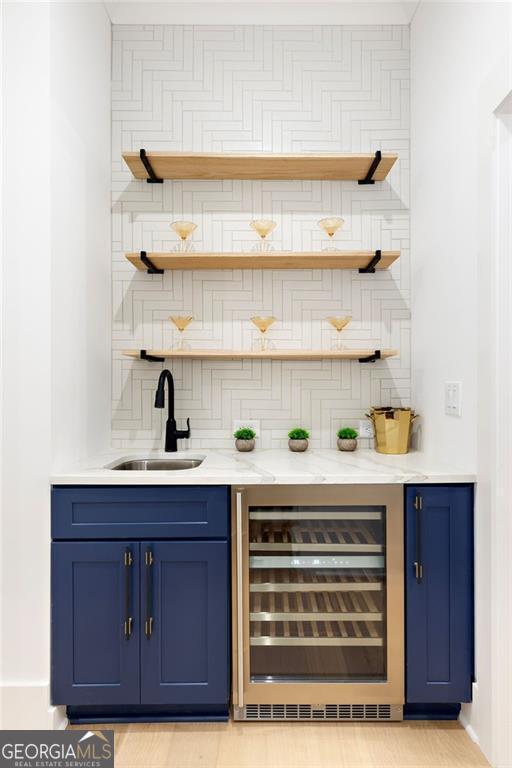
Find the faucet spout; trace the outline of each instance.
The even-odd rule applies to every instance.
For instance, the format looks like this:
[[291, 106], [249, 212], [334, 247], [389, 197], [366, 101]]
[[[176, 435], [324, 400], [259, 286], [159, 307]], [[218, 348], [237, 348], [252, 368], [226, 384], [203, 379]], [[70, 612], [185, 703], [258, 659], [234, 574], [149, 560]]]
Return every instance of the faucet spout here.
[[172, 374], [168, 369], [163, 369], [159, 377], [156, 394], [155, 395], [155, 408], [163, 408], [165, 399], [165, 383], [168, 383], [168, 418], [174, 418], [174, 382]]

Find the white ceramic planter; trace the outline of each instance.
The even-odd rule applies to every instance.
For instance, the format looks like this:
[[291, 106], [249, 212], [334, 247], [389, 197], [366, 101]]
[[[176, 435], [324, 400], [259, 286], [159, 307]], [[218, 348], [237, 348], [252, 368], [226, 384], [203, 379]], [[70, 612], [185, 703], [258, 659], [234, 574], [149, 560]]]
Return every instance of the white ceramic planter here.
[[253, 450], [255, 446], [255, 442], [254, 438], [250, 439], [236, 439], [235, 444], [236, 449], [240, 452], [249, 452]]
[[356, 450], [357, 446], [357, 439], [338, 438], [337, 441], [338, 450], [342, 451], [349, 452]]
[[303, 452], [307, 450], [308, 446], [308, 439], [289, 439], [288, 443], [289, 449], [293, 452]]

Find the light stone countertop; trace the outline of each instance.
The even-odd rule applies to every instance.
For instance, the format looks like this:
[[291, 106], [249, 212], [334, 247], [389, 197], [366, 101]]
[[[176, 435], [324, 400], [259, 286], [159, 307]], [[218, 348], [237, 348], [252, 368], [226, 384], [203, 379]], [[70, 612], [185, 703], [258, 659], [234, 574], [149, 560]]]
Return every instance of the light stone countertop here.
[[[310, 449], [304, 453], [293, 453], [286, 449], [258, 450], [249, 453], [221, 450], [191, 450], [174, 453], [116, 450], [52, 474], [51, 483], [55, 485], [205, 485], [338, 484], [475, 483], [477, 477], [467, 470], [445, 465], [427, 458], [419, 451], [400, 456], [382, 455], [367, 449], [359, 449], [352, 453], [328, 449]], [[113, 463], [136, 458], [203, 458], [200, 467], [184, 470], [150, 471], [117, 471], [106, 467]]]

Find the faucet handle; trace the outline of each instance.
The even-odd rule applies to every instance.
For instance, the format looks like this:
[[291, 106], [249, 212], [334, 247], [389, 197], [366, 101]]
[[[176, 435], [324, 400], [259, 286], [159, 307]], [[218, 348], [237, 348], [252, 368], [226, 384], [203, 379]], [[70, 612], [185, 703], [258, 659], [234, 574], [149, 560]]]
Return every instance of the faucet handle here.
[[186, 421], [187, 423], [187, 429], [185, 430], [176, 430], [176, 438], [178, 439], [182, 439], [189, 438], [190, 436], [190, 420], [188, 417]]

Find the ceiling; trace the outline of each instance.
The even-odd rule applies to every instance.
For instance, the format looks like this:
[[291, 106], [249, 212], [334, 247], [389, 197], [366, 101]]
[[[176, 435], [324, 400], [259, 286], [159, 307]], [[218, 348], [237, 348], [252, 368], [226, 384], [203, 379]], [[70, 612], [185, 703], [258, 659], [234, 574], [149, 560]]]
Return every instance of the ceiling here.
[[244, 0], [232, 0], [232, 2], [221, 2], [217, 0], [154, 2], [150, 0], [139, 0], [135, 2], [113, 1], [104, 3], [113, 24], [199, 24], [203, 25], [258, 24], [292, 24], [297, 25], [324, 24], [409, 24], [419, 4], [418, 0], [399, 2], [387, 2], [382, 0], [375, 2], [365, 2], [361, 0], [331, 0], [327, 2], [317, 2], [310, 0]]

